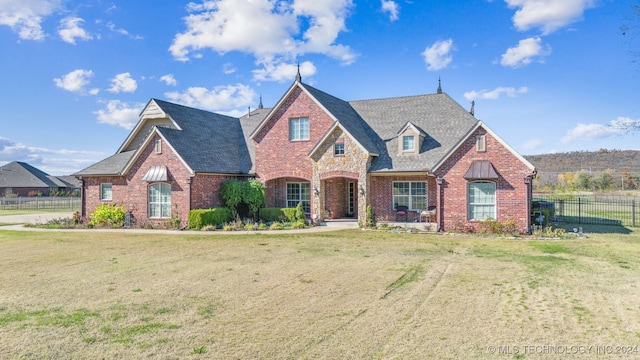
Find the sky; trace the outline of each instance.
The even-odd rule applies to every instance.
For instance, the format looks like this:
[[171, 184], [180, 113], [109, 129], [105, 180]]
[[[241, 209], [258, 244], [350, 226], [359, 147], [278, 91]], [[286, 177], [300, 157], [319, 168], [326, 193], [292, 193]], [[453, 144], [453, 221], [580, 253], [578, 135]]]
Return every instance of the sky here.
[[208, 1], [0, 0], [0, 165], [15, 161], [24, 161], [52, 175], [70, 175], [114, 154], [137, 122], [140, 113], [151, 97], [233, 116], [241, 116], [262, 101], [265, 107], [274, 106], [293, 82], [299, 66], [302, 81], [346, 101], [435, 93], [440, 79], [443, 91], [467, 109], [474, 105], [475, 115], [522, 155], [606, 149], [640, 150], [640, 14], [637, 0], [478, 0], [459, 1], [415, 0], [214, 0]]

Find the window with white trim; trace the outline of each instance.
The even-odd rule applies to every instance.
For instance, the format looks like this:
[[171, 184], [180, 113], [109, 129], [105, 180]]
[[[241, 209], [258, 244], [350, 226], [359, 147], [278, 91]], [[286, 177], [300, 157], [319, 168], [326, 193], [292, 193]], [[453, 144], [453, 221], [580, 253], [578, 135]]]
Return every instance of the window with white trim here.
[[298, 203], [301, 203], [305, 213], [310, 213], [310, 182], [293, 182], [291, 183], [287, 183], [287, 208], [293, 208], [297, 207]]
[[149, 218], [171, 218], [171, 185], [167, 183], [155, 183], [148, 186], [148, 204]]
[[157, 154], [161, 154], [162, 152], [162, 140], [160, 139], [156, 139], [155, 142], [155, 153]]
[[398, 206], [407, 206], [409, 210], [419, 210], [427, 208], [427, 186], [426, 182], [393, 182], [393, 207], [394, 211]]
[[112, 184], [110, 183], [101, 183], [100, 186], [100, 196], [101, 200], [112, 200]]
[[489, 218], [496, 219], [496, 183], [487, 181], [477, 181], [468, 183], [468, 220], [483, 221]]
[[345, 144], [343, 143], [335, 143], [334, 146], [334, 155], [337, 156], [343, 156], [345, 153]]
[[289, 125], [290, 135], [289, 137], [291, 141], [298, 141], [309, 140], [310, 136], [309, 135], [309, 118], [294, 118], [289, 120]]
[[414, 151], [415, 149], [415, 136], [411, 135], [412, 136], [404, 136], [402, 137], [403, 145], [403, 151]]

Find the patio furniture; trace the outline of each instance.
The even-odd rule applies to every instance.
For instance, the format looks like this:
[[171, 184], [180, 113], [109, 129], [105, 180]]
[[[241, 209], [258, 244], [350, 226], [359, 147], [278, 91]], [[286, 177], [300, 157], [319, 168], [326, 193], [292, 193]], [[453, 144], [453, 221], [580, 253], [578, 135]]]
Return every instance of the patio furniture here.
[[396, 222], [400, 220], [398, 219], [404, 217], [404, 221], [407, 222], [408, 220], [408, 207], [403, 205], [398, 205], [400, 206], [396, 206], [395, 214], [395, 218]]

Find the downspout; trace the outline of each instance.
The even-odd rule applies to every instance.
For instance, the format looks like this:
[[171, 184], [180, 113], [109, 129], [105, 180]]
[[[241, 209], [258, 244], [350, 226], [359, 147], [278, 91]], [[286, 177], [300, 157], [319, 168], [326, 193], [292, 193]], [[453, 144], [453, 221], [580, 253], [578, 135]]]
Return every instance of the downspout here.
[[526, 220], [527, 232], [531, 232], [531, 208], [532, 204], [533, 186], [533, 181], [537, 174], [537, 170], [535, 170], [530, 174], [526, 175], [524, 181], [527, 187], [527, 193], [526, 206], [527, 204]]
[[85, 192], [85, 183], [83, 178], [81, 177], [77, 178], [80, 180], [81, 184], [81, 219], [84, 219], [85, 217], [86, 211]]
[[439, 232], [444, 231], [443, 220], [443, 216], [442, 212], [443, 208], [443, 200], [442, 191], [443, 193], [442, 187], [444, 180], [442, 177], [438, 176], [437, 178], [436, 176], [437, 192], [437, 205], [436, 203], [437, 209], [436, 213], [437, 227], [437, 231]]

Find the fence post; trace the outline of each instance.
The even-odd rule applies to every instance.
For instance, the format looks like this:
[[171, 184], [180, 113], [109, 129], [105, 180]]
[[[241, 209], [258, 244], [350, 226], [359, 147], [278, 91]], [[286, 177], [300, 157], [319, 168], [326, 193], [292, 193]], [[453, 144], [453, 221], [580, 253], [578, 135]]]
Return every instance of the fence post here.
[[635, 213], [636, 213], [635, 199], [633, 199], [632, 202], [632, 226], [635, 227], [636, 227], [636, 220], [635, 222], [636, 217]]
[[581, 199], [582, 198], [578, 197], [578, 223], [581, 224]]

